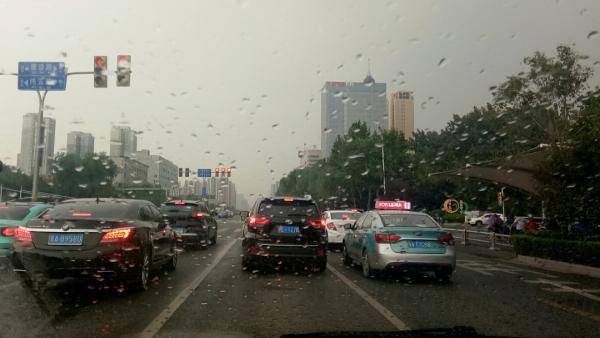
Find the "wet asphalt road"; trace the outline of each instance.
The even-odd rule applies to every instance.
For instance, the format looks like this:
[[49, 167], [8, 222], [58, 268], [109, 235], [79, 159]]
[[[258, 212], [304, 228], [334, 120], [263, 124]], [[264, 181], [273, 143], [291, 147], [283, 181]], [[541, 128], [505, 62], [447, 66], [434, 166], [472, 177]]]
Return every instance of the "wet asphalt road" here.
[[486, 258], [470, 254], [459, 247], [458, 266], [451, 283], [445, 283], [428, 276], [407, 276], [395, 275], [372, 279], [363, 278], [358, 267], [350, 268], [343, 266], [340, 253], [329, 253], [329, 269], [322, 274], [312, 274], [299, 270], [244, 272], [240, 266], [240, 222], [231, 220], [220, 223], [218, 244], [205, 250], [184, 252], [174, 273], [157, 272], [148, 291], [135, 293], [109, 285], [60, 285], [36, 296], [22, 286], [4, 262], [0, 260], [0, 337], [91, 337], [95, 336], [182, 337], [273, 337], [288, 333], [302, 333], [324, 331], [420, 329], [437, 327], [472, 326], [480, 333], [502, 335], [539, 337], [600, 336], [600, 280], [556, 273], [515, 265], [499, 259]]

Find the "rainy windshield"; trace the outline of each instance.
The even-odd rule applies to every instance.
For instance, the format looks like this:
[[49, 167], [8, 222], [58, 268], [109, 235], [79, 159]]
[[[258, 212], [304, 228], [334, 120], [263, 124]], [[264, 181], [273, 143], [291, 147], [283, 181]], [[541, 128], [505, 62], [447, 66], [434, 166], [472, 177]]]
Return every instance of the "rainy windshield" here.
[[423, 215], [407, 214], [379, 214], [382, 220], [385, 227], [421, 227], [436, 228], [439, 226], [428, 216]]
[[[600, 333], [600, 0], [202, 0], [148, 1], [0, 0], [0, 337], [257, 337], [404, 334], [424, 335], [433, 328], [435, 336], [594, 337]], [[27, 208], [3, 208], [4, 204], [37, 206], [25, 221]]]

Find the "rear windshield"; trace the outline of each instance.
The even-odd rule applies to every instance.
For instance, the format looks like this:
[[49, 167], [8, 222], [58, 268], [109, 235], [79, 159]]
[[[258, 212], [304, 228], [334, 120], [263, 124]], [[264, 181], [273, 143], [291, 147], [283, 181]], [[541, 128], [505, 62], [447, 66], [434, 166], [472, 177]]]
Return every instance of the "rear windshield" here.
[[139, 219], [139, 211], [137, 207], [124, 202], [91, 202], [81, 202], [69, 203], [69, 202], [57, 205], [49, 210], [43, 217], [46, 218], [55, 218], [59, 219], [70, 218], [119, 219]]
[[315, 203], [307, 201], [291, 201], [289, 202], [281, 200], [268, 200], [262, 202], [259, 206], [258, 213], [263, 216], [270, 217], [290, 217], [297, 216], [318, 217], [319, 213], [318, 209]]
[[432, 218], [426, 215], [406, 214], [380, 214], [383, 221], [383, 225], [386, 227], [418, 227], [437, 228], [438, 226]]
[[25, 218], [29, 212], [31, 207], [27, 206], [0, 206], [0, 219], [5, 220], [21, 220]]
[[361, 214], [357, 212], [330, 212], [331, 218], [331, 219], [336, 220], [357, 220], [360, 216]]

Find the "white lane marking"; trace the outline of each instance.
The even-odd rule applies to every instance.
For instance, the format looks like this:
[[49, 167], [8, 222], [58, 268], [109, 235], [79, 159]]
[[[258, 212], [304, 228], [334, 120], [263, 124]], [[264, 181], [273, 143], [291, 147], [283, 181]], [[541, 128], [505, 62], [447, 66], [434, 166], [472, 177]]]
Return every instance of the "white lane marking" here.
[[560, 289], [564, 290], [565, 292], [569, 292], [574, 293], [592, 300], [599, 301], [600, 303], [600, 297], [594, 295], [589, 293], [584, 290], [575, 288], [566, 285], [565, 286], [566, 282], [562, 282], [554, 281], [543, 279], [539, 279], [535, 280], [527, 280], [524, 282], [535, 284], [548, 284]]
[[404, 322], [394, 315], [394, 314], [366, 292], [354, 283], [332, 266], [328, 263], [327, 268], [339, 278], [343, 282], [360, 296], [364, 300], [369, 304], [376, 310], [393, 325], [399, 330], [409, 330], [409, 328]]
[[203, 281], [218, 264], [231, 248], [237, 243], [239, 243], [238, 240], [233, 240], [225, 246], [221, 248], [219, 252], [215, 256], [215, 260], [193, 280], [188, 287], [184, 288], [164, 310], [155, 318], [149, 324], [137, 337], [142, 338], [150, 338], [156, 335], [159, 331], [176, 311], [187, 299]]
[[457, 267], [477, 272], [484, 275], [489, 276], [493, 276], [493, 274], [486, 271], [484, 271], [480, 269], [465, 265], [461, 264], [457, 264]]

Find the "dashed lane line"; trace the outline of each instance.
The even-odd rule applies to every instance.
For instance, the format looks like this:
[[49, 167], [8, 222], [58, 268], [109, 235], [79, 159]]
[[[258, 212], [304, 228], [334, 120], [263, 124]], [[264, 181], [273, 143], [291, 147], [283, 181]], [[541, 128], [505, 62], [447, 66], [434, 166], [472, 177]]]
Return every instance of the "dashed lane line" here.
[[328, 263], [327, 268], [343, 282], [351, 289], [355, 292], [393, 325], [399, 330], [409, 330], [409, 327], [389, 310], [380, 303], [366, 292], [331, 265]]
[[150, 338], [155, 336], [177, 310], [187, 299], [204, 280], [212, 271], [235, 244], [239, 243], [238, 240], [233, 240], [222, 247], [221, 247], [212, 263], [197, 276], [187, 287], [183, 289], [165, 309], [156, 317], [149, 324], [137, 337], [140, 338]]

